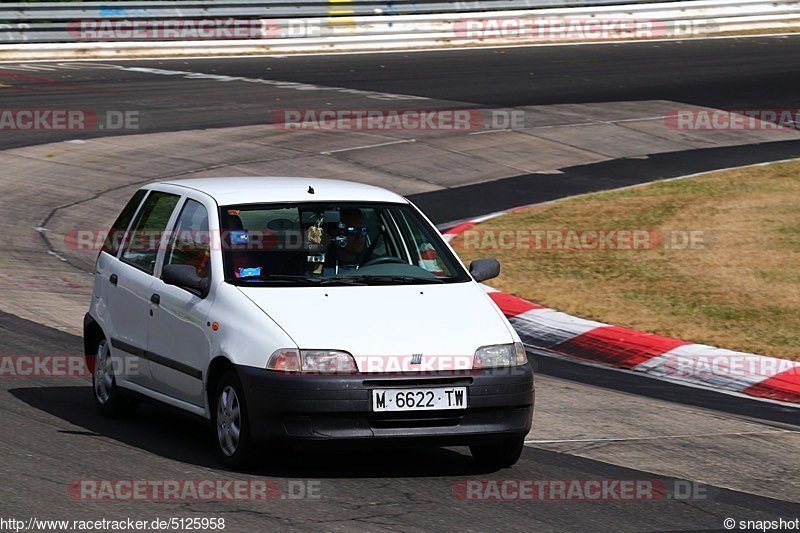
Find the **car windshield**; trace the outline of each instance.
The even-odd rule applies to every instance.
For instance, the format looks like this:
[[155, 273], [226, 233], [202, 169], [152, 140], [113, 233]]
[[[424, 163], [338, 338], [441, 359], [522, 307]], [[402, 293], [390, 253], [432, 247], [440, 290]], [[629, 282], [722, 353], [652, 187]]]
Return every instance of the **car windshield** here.
[[241, 286], [328, 285], [358, 286], [464, 282], [470, 279], [463, 267], [436, 232], [411, 205], [340, 203], [254, 204], [221, 206], [220, 215], [226, 282]]

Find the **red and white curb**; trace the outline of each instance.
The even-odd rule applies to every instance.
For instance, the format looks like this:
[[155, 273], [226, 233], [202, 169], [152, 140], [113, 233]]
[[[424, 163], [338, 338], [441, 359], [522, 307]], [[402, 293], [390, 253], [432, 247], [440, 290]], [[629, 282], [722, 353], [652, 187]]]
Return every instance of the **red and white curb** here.
[[[525, 344], [555, 355], [590, 364], [614, 367], [644, 374], [654, 378], [744, 396], [791, 404], [800, 404], [800, 363], [784, 359], [728, 350], [642, 332], [572, 316], [485, 286], [486, 291], [512, 324]], [[502, 214], [496, 213], [462, 223], [444, 232], [445, 238], [449, 240], [479, 223]]]

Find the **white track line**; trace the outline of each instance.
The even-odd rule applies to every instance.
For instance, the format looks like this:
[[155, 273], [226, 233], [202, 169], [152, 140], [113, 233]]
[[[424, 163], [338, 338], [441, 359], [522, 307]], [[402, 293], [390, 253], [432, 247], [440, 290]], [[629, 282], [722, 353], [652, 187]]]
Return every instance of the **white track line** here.
[[400, 140], [368, 145], [340, 149], [322, 152], [319, 153], [322, 155], [329, 155], [343, 152], [373, 148], [404, 143], [411, 143], [416, 142], [416, 139], [408, 139], [404, 140]]

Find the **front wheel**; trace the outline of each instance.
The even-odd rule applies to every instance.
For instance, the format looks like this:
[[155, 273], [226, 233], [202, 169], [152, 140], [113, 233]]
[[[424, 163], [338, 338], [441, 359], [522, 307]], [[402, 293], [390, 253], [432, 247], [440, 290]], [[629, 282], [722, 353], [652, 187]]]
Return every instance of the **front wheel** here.
[[520, 458], [524, 445], [524, 436], [510, 437], [503, 438], [492, 444], [470, 445], [470, 451], [474, 459], [479, 465], [495, 468], [507, 468], [513, 466]]
[[212, 421], [215, 433], [218, 453], [224, 464], [232, 468], [244, 468], [252, 463], [254, 446], [250, 431], [246, 400], [241, 382], [235, 372], [229, 370], [219, 380], [215, 396], [215, 402], [212, 408]]

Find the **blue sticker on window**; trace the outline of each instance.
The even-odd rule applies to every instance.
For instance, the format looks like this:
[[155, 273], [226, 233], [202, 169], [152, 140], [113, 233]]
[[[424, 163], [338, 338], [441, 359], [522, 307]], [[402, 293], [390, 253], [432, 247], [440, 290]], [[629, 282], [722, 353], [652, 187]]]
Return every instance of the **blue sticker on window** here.
[[241, 267], [236, 269], [236, 277], [239, 278], [260, 276], [262, 271], [262, 267]]
[[247, 230], [239, 230], [235, 231], [231, 231], [231, 240], [234, 245], [247, 244], [249, 243], [249, 234]]

